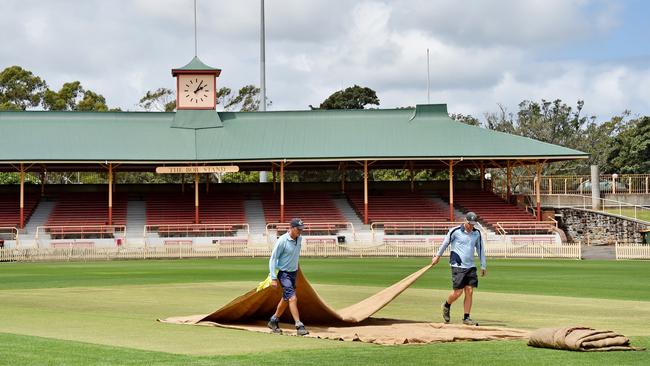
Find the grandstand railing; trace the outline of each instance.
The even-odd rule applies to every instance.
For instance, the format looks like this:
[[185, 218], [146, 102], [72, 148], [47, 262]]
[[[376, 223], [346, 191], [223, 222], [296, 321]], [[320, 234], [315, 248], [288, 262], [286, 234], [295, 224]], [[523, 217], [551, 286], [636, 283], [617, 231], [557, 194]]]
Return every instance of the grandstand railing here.
[[198, 224], [185, 224], [181, 223], [173, 224], [161, 224], [145, 225], [143, 234], [145, 239], [155, 233], [160, 237], [229, 237], [235, 235], [241, 236], [242, 230], [247, 238], [250, 236], [250, 228], [248, 223], [232, 223]]
[[557, 220], [552, 220], [550, 221], [529, 222], [519, 221], [500, 221], [495, 224], [496, 233], [500, 235], [509, 235], [532, 234], [544, 234], [553, 233], [557, 227]]
[[[271, 250], [268, 246], [218, 245], [202, 245], [181, 244], [174, 246], [117, 247], [63, 248], [44, 248], [0, 249], [0, 261], [67, 261], [84, 260], [138, 259], [211, 258], [234, 257], [269, 257]], [[394, 243], [375, 245], [344, 245], [333, 242], [323, 243], [316, 245], [307, 245], [302, 248], [301, 255], [307, 257], [430, 257], [440, 249], [440, 244], [398, 244]], [[515, 245], [507, 243], [495, 244], [486, 245], [486, 256], [491, 257], [514, 258], [558, 258], [581, 259], [580, 243], [570, 244], [519, 244]], [[448, 247], [444, 255], [448, 255]]]
[[0, 241], [3, 245], [4, 246], [5, 245], [5, 241], [10, 240], [14, 241], [16, 242], [16, 246], [19, 246], [18, 231], [19, 230], [15, 227], [0, 227]]
[[446, 235], [449, 229], [462, 223], [463, 222], [374, 222], [370, 225], [372, 236], [372, 241], [375, 242], [380, 234], [389, 235]]
[[121, 239], [120, 244], [125, 244], [126, 226], [122, 225], [82, 225], [78, 226], [38, 226], [36, 231], [35, 240], [38, 246], [47, 241], [49, 242], [53, 240], [60, 239]]
[[[601, 193], [614, 194], [650, 194], [650, 174], [606, 174], [600, 175], [599, 189]], [[587, 194], [591, 192], [591, 175], [556, 175], [554, 176], [542, 176], [540, 183], [540, 194], [544, 195], [561, 194]], [[511, 186], [514, 193], [526, 194], [530, 194], [534, 193], [535, 176], [521, 176], [512, 178]], [[494, 183], [494, 188], [501, 190], [504, 185], [502, 181]]]
[[[544, 207], [562, 208], [578, 208], [617, 215], [643, 221], [647, 221], [649, 220], [644, 220], [640, 217], [650, 217], [650, 208], [614, 200], [599, 198], [592, 198], [591, 196], [581, 195], [565, 195], [552, 195], [555, 197], [544, 201]], [[567, 202], [566, 197], [571, 197], [573, 202]], [[597, 205], [597, 209], [593, 208], [595, 202]]]
[[[356, 241], [356, 232], [353, 224], [349, 222], [304, 222], [305, 227], [301, 235], [306, 238], [313, 236], [335, 236], [344, 231], [348, 232], [352, 234], [353, 241]], [[290, 225], [287, 223], [268, 223], [265, 228], [265, 233], [268, 241], [272, 241], [290, 229]]]
[[650, 244], [621, 243], [616, 242], [615, 244], [616, 260], [629, 259], [650, 259]]

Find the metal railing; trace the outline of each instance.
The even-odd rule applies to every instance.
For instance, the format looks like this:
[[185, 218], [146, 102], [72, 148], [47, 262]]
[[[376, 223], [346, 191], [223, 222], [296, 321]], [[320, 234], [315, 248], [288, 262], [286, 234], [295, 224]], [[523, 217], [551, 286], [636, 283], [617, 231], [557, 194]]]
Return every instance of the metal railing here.
[[[650, 194], [650, 174], [602, 174], [599, 179], [599, 188], [601, 193], [610, 194]], [[563, 194], [577, 194], [581, 195], [590, 193], [592, 184], [590, 175], [569, 175], [563, 176], [557, 175], [555, 176], [542, 176], [540, 182], [540, 194], [544, 195]], [[516, 194], [534, 194], [535, 176], [520, 176], [518, 177], [513, 177], [511, 184], [512, 192]], [[494, 185], [495, 189], [501, 191], [505, 185], [501, 177]]]
[[[563, 208], [578, 208], [616, 215], [650, 223], [647, 218], [650, 217], [650, 208], [609, 199], [595, 198], [583, 195], [571, 195], [557, 194], [555, 198], [555, 203], [553, 198], [545, 200], [544, 207]], [[566, 197], [570, 197], [575, 202], [566, 202]]]
[[[305, 227], [301, 235], [305, 238], [311, 236], [333, 236], [342, 231], [350, 232], [352, 235], [353, 241], [356, 241], [356, 232], [353, 224], [349, 222], [304, 222]], [[265, 234], [268, 242], [273, 242], [279, 236], [290, 229], [290, 225], [287, 223], [268, 223], [265, 227]]]
[[[244, 247], [236, 246], [210, 245], [205, 246], [180, 244], [175, 246], [121, 247], [59, 248], [40, 248], [0, 249], [0, 261], [79, 261], [129, 259], [166, 259], [240, 257], [269, 257], [271, 250], [265, 246], [248, 246]], [[334, 243], [303, 247], [301, 254], [304, 257], [430, 257], [439, 250], [440, 244], [425, 245], [411, 244], [349, 245], [343, 245]], [[563, 258], [580, 259], [580, 243], [554, 244], [527, 244], [491, 243], [486, 246], [486, 256], [491, 257], [514, 258]]]
[[538, 221], [534, 222], [516, 221], [507, 221], [497, 222], [495, 225], [496, 233], [500, 235], [508, 235], [531, 234], [542, 234], [553, 233], [557, 227], [557, 220], [552, 220], [550, 221]]
[[16, 246], [19, 246], [18, 229], [15, 227], [0, 227], [0, 244], [1, 242], [4, 247], [6, 239], [7, 240], [11, 240], [16, 242]]
[[389, 235], [446, 235], [449, 230], [453, 227], [461, 224], [463, 222], [374, 222], [370, 225], [372, 236], [372, 242], [375, 242], [377, 238], [380, 234]]
[[119, 245], [126, 244], [126, 225], [78, 225], [76, 226], [38, 226], [35, 235], [35, 242], [39, 248], [42, 244], [51, 242], [52, 240], [63, 239], [121, 239]]
[[225, 237], [232, 236], [240, 231], [244, 231], [246, 237], [250, 237], [250, 228], [248, 223], [232, 223], [210, 224], [193, 224], [172, 223], [168, 224], [145, 225], [143, 234], [145, 239], [152, 234], [155, 233], [160, 237]]

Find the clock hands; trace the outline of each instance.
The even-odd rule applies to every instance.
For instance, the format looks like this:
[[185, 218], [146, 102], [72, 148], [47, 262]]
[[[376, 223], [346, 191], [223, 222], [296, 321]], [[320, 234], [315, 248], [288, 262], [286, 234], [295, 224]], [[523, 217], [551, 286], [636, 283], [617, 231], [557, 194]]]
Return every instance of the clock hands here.
[[203, 79], [195, 90], [194, 92], [195, 94], [199, 92], [200, 90], [204, 89], [206, 85], [203, 85]]

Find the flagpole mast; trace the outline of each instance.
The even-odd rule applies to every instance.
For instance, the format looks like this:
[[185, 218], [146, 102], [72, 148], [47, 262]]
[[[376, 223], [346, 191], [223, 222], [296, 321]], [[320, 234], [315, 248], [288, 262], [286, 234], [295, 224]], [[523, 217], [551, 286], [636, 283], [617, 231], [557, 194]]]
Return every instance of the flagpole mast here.
[[430, 75], [429, 56], [429, 50], [427, 47], [427, 104], [430, 104]]
[[[260, 0], [260, 101], [259, 110], [263, 112], [266, 111], [266, 93], [265, 70], [265, 17], [264, 0]], [[259, 171], [259, 183], [266, 183], [268, 180], [268, 171]]]

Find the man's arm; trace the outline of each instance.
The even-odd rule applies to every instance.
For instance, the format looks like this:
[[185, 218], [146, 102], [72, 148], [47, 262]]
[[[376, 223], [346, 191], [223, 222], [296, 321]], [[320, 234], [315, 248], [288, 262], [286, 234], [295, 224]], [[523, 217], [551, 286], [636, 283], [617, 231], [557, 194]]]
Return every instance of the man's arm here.
[[478, 254], [480, 262], [481, 268], [481, 276], [485, 276], [487, 270], [486, 267], [486, 259], [484, 247], [481, 234], [479, 231], [479, 237], [476, 243], [477, 254]]
[[439, 261], [441, 256], [444, 252], [450, 243], [451, 239], [451, 236], [454, 229], [452, 228], [445, 237], [443, 241], [441, 246], [436, 254], [433, 256], [432, 261], [432, 265], [436, 265]]
[[269, 269], [270, 277], [273, 281], [277, 280], [277, 262], [279, 257], [282, 253], [283, 246], [281, 244], [281, 238], [279, 238], [276, 242], [275, 244], [269, 260]]

